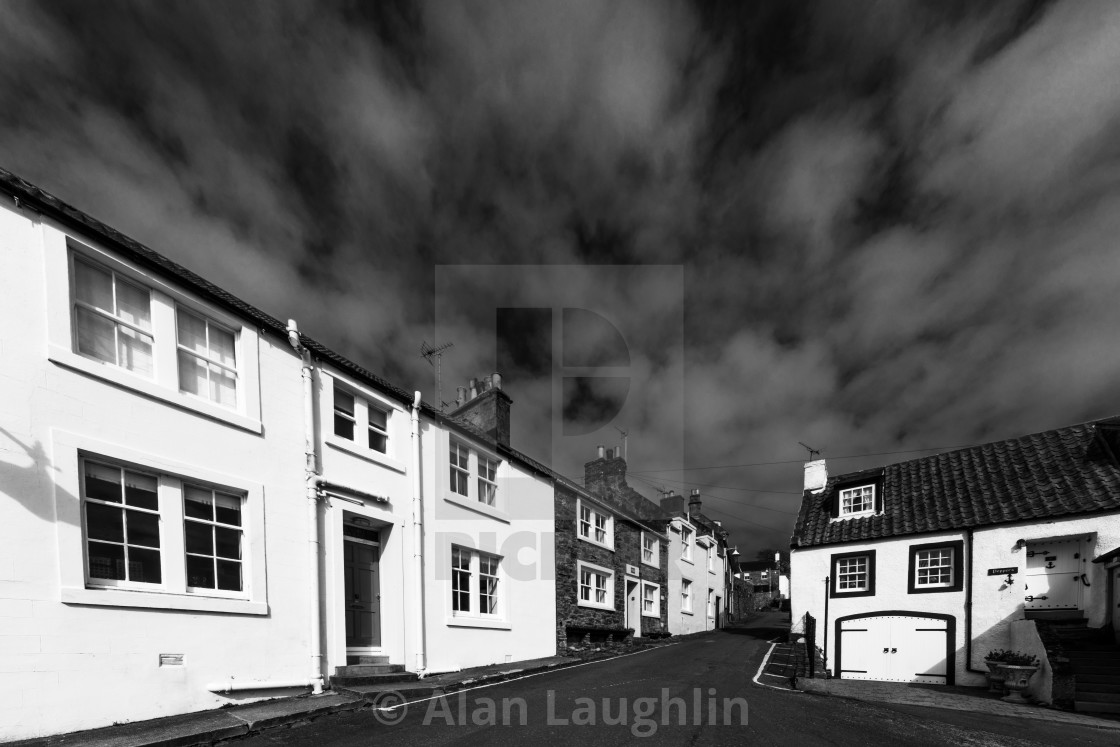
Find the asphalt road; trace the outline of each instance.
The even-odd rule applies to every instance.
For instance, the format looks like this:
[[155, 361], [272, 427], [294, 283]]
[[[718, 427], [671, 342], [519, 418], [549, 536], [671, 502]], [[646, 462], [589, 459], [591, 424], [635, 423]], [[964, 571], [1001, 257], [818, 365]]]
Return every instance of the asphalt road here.
[[962, 745], [1117, 745], [1117, 732], [941, 709], [880, 705], [759, 687], [751, 681], [775, 631], [763, 625], [749, 630], [728, 631], [610, 660], [563, 669], [409, 705], [406, 711], [361, 711], [331, 716], [303, 726], [271, 731], [237, 742], [241, 745], [525, 745], [615, 745], [640, 742], [652, 745]]

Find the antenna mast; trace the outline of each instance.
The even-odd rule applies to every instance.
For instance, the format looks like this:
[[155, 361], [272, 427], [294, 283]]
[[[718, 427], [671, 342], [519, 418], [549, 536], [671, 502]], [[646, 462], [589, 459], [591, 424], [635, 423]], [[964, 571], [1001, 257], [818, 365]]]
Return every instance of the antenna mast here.
[[615, 426], [615, 429], [621, 434], [622, 438], [623, 456], [623, 460], [628, 462], [628, 431], [621, 428]]
[[[421, 355], [432, 365], [436, 368], [437, 378], [437, 401], [442, 412], [447, 404], [442, 400], [441, 373], [441, 364], [443, 351], [453, 347], [453, 343], [450, 342], [434, 347], [423, 341], [421, 347]], [[433, 356], [436, 359], [434, 364], [432, 360]]]
[[815, 449], [799, 441], [799, 445], [808, 450], [809, 454], [809, 460], [814, 461], [816, 457], [822, 453], [819, 449]]

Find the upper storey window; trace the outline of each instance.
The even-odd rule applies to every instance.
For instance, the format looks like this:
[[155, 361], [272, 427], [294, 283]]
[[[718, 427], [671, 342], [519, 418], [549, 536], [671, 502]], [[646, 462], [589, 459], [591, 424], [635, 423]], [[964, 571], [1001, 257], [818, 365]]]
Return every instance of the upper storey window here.
[[152, 333], [150, 291], [124, 279], [118, 273], [79, 259], [74, 262], [74, 310], [75, 342], [78, 353], [134, 372], [150, 379], [153, 374], [153, 353], [154, 339]]

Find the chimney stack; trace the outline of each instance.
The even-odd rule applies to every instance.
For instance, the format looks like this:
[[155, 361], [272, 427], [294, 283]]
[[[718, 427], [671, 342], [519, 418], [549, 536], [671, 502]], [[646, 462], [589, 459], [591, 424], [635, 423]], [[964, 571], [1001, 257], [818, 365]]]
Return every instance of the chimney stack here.
[[804, 463], [804, 490], [813, 493], [819, 493], [823, 491], [827, 483], [828, 476], [826, 460], [822, 459], [818, 459]]
[[701, 513], [701, 502], [699, 489], [692, 489], [688, 505], [689, 514], [697, 514]]
[[606, 447], [599, 445], [597, 449], [598, 458], [585, 463], [584, 487], [594, 492], [622, 490], [626, 483], [626, 463], [616, 449]]
[[501, 375], [496, 373], [482, 378], [482, 386], [480, 391], [479, 380], [474, 378], [470, 379], [467, 387], [457, 387], [458, 398], [456, 402], [457, 408], [448, 415], [464, 419], [505, 447], [510, 445], [510, 408], [512, 401], [501, 388]]

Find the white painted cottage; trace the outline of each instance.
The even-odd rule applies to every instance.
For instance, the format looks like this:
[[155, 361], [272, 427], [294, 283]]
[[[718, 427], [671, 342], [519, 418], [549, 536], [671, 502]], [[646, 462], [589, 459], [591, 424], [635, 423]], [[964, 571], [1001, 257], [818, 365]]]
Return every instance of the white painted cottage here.
[[668, 514], [667, 533], [669, 539], [667, 612], [669, 631], [676, 635], [697, 633], [720, 628], [726, 619], [729, 581], [727, 562], [727, 532], [701, 512], [702, 503], [699, 491], [694, 489], [686, 502], [684, 496], [669, 496], [661, 498], [661, 508]]
[[554, 654], [553, 490], [549, 471], [508, 446], [508, 401], [496, 381], [449, 417], [279, 321], [2, 169], [0, 173], [0, 495], [0, 742], [221, 706], [227, 702], [323, 688], [349, 663], [380, 660], [420, 673]]
[[[824, 648], [828, 668], [840, 678], [943, 684], [981, 685], [985, 682], [983, 657], [992, 649], [1018, 649], [1038, 654], [1044, 663], [1033, 687], [1036, 699], [1051, 701], [1054, 671], [1035, 622], [1065, 626], [1057, 632], [1074, 632], [1079, 625], [1085, 636], [1109, 648], [1109, 631], [1119, 628], [1115, 550], [1120, 544], [1120, 468], [1118, 442], [1120, 420], [1110, 419], [968, 448], [839, 476], [828, 476], [824, 460], [807, 463], [804, 498], [791, 543], [792, 611], [795, 621], [810, 613], [817, 621], [816, 643]], [[1077, 684], [1078, 708], [1092, 680], [1082, 675]]]

